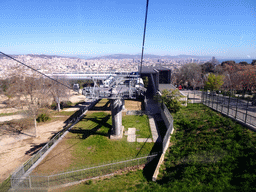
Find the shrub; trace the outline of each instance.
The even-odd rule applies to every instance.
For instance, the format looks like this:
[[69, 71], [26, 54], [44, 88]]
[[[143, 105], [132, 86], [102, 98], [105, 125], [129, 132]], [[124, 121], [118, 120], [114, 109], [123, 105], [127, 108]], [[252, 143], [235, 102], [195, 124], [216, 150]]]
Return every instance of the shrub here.
[[50, 120], [50, 119], [49, 115], [48, 115], [44, 113], [43, 113], [39, 115], [36, 120], [38, 122], [45, 122], [49, 120]]
[[66, 108], [72, 106], [72, 102], [70, 101], [63, 101], [59, 103], [61, 104], [60, 105], [61, 109]]
[[57, 103], [55, 102], [53, 102], [50, 107], [50, 108], [55, 110], [57, 106]]

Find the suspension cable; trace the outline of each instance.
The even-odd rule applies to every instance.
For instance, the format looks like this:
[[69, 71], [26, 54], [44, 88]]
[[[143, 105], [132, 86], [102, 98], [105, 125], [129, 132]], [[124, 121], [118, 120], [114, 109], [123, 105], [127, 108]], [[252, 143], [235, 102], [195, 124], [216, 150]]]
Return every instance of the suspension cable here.
[[143, 61], [144, 49], [145, 40], [146, 28], [147, 20], [148, 6], [149, 0], [147, 0], [146, 7], [145, 19], [144, 26], [143, 40], [142, 47], [141, 62], [140, 71], [139, 75], [141, 76], [142, 66]]

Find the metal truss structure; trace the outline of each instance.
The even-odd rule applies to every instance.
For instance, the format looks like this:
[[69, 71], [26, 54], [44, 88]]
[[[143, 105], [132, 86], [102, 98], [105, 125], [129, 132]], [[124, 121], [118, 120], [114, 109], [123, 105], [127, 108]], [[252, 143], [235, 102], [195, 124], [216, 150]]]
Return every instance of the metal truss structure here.
[[87, 87], [83, 88], [82, 93], [82, 94], [86, 96], [86, 98], [90, 99], [94, 98], [99, 99], [105, 98], [110, 99], [135, 99], [139, 97], [140, 96], [144, 96], [144, 94], [146, 90], [143, 83], [142, 79], [137, 75], [125, 75], [113, 74], [115, 75], [111, 75], [104, 80], [103, 81], [96, 78], [91, 78], [94, 82], [94, 86], [92, 87]]

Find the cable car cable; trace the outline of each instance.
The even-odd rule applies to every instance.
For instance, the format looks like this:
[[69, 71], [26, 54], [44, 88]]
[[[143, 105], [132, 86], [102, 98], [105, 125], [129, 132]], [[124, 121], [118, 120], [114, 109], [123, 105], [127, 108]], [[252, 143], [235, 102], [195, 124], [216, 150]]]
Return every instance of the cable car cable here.
[[142, 66], [143, 61], [144, 49], [145, 40], [146, 28], [147, 21], [148, 7], [149, 0], [147, 0], [146, 7], [145, 19], [144, 26], [143, 40], [142, 47], [141, 62], [140, 71], [139, 75], [141, 76]]
[[25, 64], [6, 54], [0, 51], [0, 53], [7, 57], [8, 57], [13, 60], [31, 69], [44, 76], [52, 80], [53, 81], [54, 81], [70, 89], [74, 89], [69, 86], [60, 82], [53, 78], [52, 78], [49, 76], [33, 68], [32, 67]]

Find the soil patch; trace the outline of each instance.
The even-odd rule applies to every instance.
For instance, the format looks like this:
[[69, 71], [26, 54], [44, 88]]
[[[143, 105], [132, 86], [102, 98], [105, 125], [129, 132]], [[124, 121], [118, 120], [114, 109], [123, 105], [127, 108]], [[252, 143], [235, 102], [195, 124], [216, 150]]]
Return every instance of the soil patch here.
[[0, 183], [4, 180], [22, 164], [28, 160], [34, 152], [38, 151], [43, 145], [41, 145], [47, 142], [48, 142], [51, 137], [52, 136], [57, 132], [62, 129], [65, 124], [61, 121], [56, 121], [54, 122], [42, 125], [37, 127], [37, 131], [38, 137], [36, 138], [23, 134], [12, 134], [0, 136]]

